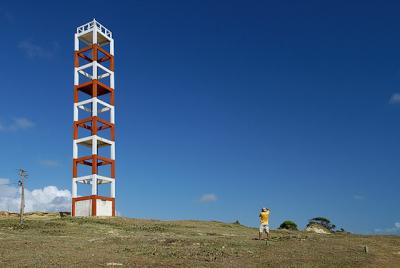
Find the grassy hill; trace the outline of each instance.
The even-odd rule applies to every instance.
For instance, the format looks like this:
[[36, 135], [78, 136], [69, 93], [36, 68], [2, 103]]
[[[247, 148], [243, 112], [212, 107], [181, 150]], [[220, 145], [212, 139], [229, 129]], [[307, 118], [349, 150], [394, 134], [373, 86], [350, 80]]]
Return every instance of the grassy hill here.
[[[0, 267], [109, 267], [114, 266], [137, 267], [400, 267], [400, 237], [392, 236], [367, 236], [343, 234], [325, 235], [291, 231], [272, 231], [272, 237], [269, 242], [256, 240], [257, 230], [236, 224], [228, 224], [220, 222], [188, 221], [164, 221], [121, 218], [75, 218], [67, 217], [61, 218], [55, 214], [33, 214], [27, 217], [24, 226], [18, 226], [18, 219], [15, 215], [7, 216], [0, 216]], [[365, 254], [364, 245], [368, 246], [369, 252]]]

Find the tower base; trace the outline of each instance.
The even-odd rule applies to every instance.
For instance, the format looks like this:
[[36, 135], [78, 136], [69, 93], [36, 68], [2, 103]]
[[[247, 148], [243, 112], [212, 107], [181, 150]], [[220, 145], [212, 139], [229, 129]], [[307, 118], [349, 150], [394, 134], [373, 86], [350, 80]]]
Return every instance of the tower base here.
[[90, 195], [92, 196], [87, 196], [72, 198], [72, 216], [81, 216], [85, 217], [92, 216], [115, 216], [115, 198], [101, 196], [95, 195]]

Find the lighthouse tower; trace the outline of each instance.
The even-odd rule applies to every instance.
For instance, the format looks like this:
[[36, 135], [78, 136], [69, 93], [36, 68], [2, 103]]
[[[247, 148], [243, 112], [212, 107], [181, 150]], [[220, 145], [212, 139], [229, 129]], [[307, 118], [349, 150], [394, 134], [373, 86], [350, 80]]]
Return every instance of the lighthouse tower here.
[[115, 216], [115, 119], [114, 96], [114, 42], [111, 31], [95, 20], [93, 20], [77, 28], [75, 35], [74, 70], [74, 112], [73, 135], [73, 167], [72, 190], [72, 216]]

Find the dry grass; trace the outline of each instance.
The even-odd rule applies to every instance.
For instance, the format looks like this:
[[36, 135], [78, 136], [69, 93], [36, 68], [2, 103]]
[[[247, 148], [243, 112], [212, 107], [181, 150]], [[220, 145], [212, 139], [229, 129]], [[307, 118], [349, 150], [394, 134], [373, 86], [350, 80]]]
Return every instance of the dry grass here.
[[[272, 237], [269, 242], [254, 240], [257, 235], [257, 230], [236, 224], [227, 224], [219, 222], [185, 221], [162, 221], [119, 218], [60, 218], [53, 214], [34, 215], [28, 217], [24, 226], [18, 226], [18, 219], [14, 216], [0, 216], [0, 266], [5, 267], [103, 267], [116, 266], [139, 267], [400, 267], [400, 237], [390, 236], [364, 236], [343, 234], [323, 235], [291, 231], [272, 231]], [[368, 254], [363, 251], [366, 244], [370, 250]]]

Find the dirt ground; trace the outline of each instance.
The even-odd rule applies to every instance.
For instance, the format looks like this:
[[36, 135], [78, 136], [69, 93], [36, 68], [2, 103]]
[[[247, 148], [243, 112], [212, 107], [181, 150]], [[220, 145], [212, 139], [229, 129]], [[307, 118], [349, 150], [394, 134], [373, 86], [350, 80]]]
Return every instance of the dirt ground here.
[[[19, 226], [17, 216], [0, 216], [0, 267], [109, 267], [114, 266], [137, 267], [400, 267], [400, 237], [392, 236], [367, 236], [344, 234], [323, 235], [302, 232], [273, 230], [271, 240], [265, 241], [255, 240], [258, 230], [237, 224], [229, 224], [218, 222], [190, 221], [163, 221], [120, 218], [83, 218], [59, 217], [54, 214], [30, 215], [23, 226]], [[363, 249], [368, 246], [368, 253]]]

